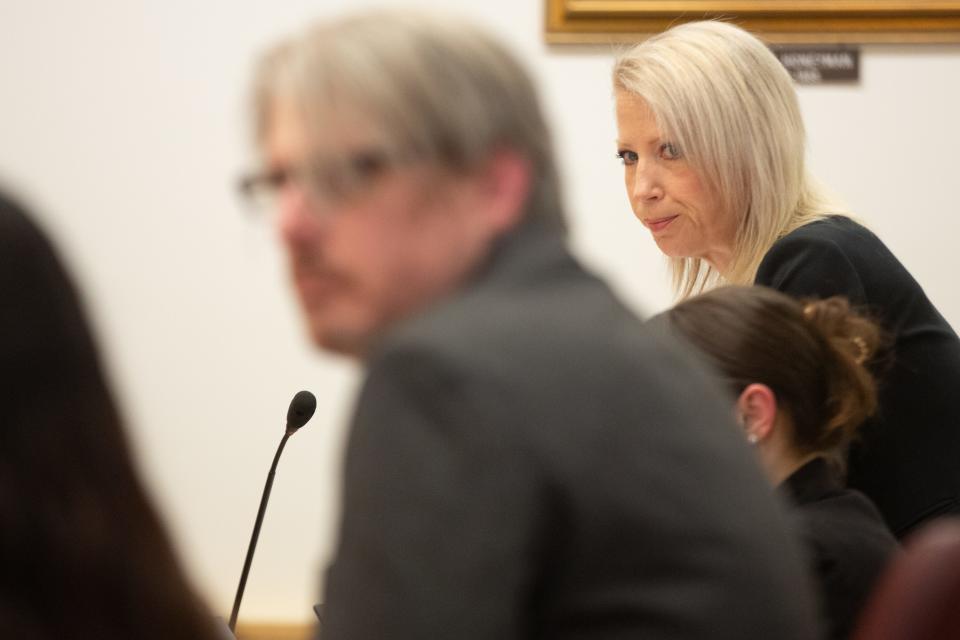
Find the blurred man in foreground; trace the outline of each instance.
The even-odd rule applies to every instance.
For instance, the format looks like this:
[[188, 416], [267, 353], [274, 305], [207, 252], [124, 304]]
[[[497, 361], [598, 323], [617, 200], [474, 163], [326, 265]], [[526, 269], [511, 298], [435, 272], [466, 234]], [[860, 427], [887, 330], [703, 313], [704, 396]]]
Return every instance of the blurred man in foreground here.
[[351, 426], [338, 548], [326, 580], [324, 639], [697, 638], [812, 638], [813, 613], [799, 561], [766, 486], [734, 428], [717, 428], [729, 409], [685, 356], [651, 336], [600, 280], [586, 272], [565, 249], [563, 209], [550, 139], [531, 81], [512, 56], [488, 36], [461, 22], [400, 13], [373, 13], [329, 22], [277, 47], [262, 62], [256, 87], [257, 131], [266, 171], [244, 181], [250, 196], [274, 193], [279, 231], [289, 256], [290, 270], [311, 336], [321, 348], [363, 360], [367, 373]]

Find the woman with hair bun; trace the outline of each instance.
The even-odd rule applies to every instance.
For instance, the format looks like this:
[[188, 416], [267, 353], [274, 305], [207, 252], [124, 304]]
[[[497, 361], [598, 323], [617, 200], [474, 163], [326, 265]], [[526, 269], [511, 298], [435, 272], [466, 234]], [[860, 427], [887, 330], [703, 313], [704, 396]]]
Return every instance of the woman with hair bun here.
[[842, 484], [842, 457], [861, 423], [877, 409], [877, 394], [874, 379], [867, 368], [881, 341], [881, 330], [870, 320], [853, 312], [845, 299], [838, 297], [804, 303], [769, 288], [728, 286], [688, 299], [663, 315], [670, 330], [695, 348], [719, 374], [736, 399], [736, 414], [748, 441], [756, 448], [761, 464], [780, 494], [794, 507], [793, 513], [819, 585], [830, 638], [847, 638], [874, 583], [897, 548], [896, 540], [869, 499]]

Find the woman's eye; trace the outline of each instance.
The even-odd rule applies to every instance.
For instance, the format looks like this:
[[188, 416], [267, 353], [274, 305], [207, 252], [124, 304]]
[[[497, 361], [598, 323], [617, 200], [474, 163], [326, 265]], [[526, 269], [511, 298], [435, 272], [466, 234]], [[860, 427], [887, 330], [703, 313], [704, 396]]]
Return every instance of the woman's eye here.
[[626, 150], [619, 150], [616, 155], [621, 161], [625, 165], [631, 165], [635, 164], [638, 158], [637, 154], [635, 152]]
[[675, 145], [669, 142], [661, 144], [660, 149], [659, 149], [661, 157], [668, 160], [678, 159], [681, 156]]

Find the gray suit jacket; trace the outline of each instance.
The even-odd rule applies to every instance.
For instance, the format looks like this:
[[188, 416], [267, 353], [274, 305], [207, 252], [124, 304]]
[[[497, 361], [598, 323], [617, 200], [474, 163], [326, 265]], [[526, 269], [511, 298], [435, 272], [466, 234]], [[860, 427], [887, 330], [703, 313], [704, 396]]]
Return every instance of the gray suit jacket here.
[[684, 353], [651, 335], [598, 278], [591, 276], [569, 255], [560, 236], [530, 221], [504, 239], [470, 285], [390, 332], [368, 363], [368, 375], [357, 405], [348, 447], [339, 546], [326, 580], [324, 640], [620, 639], [792, 640], [814, 638], [813, 605], [797, 551], [765, 479], [730, 421], [731, 408]]

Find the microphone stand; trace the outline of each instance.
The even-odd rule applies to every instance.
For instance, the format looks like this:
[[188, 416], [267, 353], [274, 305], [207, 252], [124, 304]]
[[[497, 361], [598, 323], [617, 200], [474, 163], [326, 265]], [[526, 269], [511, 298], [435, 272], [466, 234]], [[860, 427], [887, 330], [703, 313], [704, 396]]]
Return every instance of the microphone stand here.
[[280, 442], [268, 474], [264, 490], [246, 556], [228, 625], [230, 631], [234, 632], [241, 602], [256, 546], [277, 467], [280, 456], [288, 439], [297, 430], [288, 428]]

